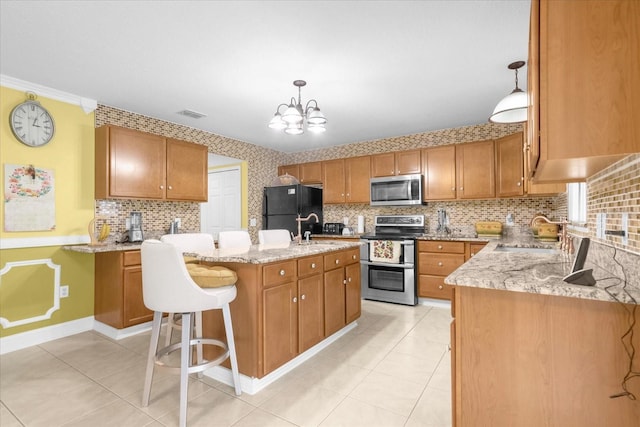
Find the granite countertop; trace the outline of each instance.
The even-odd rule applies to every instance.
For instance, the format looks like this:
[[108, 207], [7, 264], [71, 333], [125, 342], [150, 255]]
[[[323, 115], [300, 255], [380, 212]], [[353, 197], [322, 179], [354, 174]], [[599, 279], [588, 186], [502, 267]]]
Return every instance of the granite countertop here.
[[199, 261], [215, 263], [220, 262], [234, 262], [239, 263], [262, 264], [320, 254], [328, 253], [333, 251], [357, 247], [362, 244], [358, 242], [320, 241], [315, 242], [311, 241], [300, 244], [292, 243], [265, 245], [252, 245], [251, 247], [242, 249], [216, 249], [208, 254], [184, 254], [196, 256]]
[[421, 236], [417, 237], [417, 240], [421, 240], [454, 241], [460, 241], [483, 242], [488, 242], [494, 240], [499, 240], [501, 236], [491, 237], [479, 236], [476, 234], [459, 234], [455, 233], [451, 234], [438, 234], [434, 233], [432, 234], [428, 233]]
[[94, 253], [111, 252], [118, 251], [139, 250], [141, 246], [141, 242], [137, 243], [108, 243], [104, 245], [92, 245], [88, 244], [82, 245], [73, 245], [63, 246], [62, 248], [66, 250], [83, 253]]
[[[640, 286], [636, 283], [631, 283], [623, 290], [624, 280], [617, 276], [590, 262], [588, 256], [585, 268], [592, 268], [596, 284], [592, 286], [577, 285], [564, 282], [562, 278], [571, 272], [574, 255], [561, 252], [557, 248], [557, 244], [534, 242], [529, 243], [495, 240], [490, 242], [472, 258], [445, 278], [445, 283], [451, 285], [522, 292], [606, 301], [617, 301], [632, 302], [629, 293], [636, 301], [640, 301]], [[552, 251], [542, 251], [534, 252], [526, 250], [519, 252], [499, 250], [501, 246], [523, 248], [557, 249]]]

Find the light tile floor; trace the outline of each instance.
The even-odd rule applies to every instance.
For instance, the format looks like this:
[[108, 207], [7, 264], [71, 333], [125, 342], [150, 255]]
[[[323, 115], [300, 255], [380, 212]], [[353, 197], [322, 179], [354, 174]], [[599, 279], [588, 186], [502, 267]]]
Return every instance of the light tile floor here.
[[[255, 395], [234, 396], [232, 388], [208, 378], [189, 380], [188, 426], [202, 426], [408, 426], [451, 427], [451, 399], [449, 337], [450, 309], [423, 306], [409, 307], [363, 300], [362, 314], [357, 327], [311, 359]], [[178, 424], [179, 389], [177, 376], [156, 371], [149, 407], [140, 407], [149, 332], [115, 342], [95, 332], [86, 332], [0, 356], [0, 423], [1, 427], [74, 426], [174, 426]]]

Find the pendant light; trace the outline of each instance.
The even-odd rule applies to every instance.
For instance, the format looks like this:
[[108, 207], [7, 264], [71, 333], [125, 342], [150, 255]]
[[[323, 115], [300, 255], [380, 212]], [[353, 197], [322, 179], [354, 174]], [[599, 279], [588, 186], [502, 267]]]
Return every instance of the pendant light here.
[[498, 103], [489, 119], [490, 122], [497, 123], [518, 123], [527, 121], [527, 107], [528, 105], [527, 94], [518, 87], [518, 69], [525, 65], [525, 61], [517, 61], [508, 65], [509, 70], [515, 70], [515, 89]]
[[[304, 133], [305, 123], [307, 130], [316, 133], [320, 133], [326, 130], [325, 125], [328, 121], [321, 112], [315, 99], [309, 100], [303, 110], [301, 102], [301, 87], [306, 86], [306, 81], [302, 80], [296, 80], [292, 83], [298, 88], [298, 100], [292, 97], [289, 104], [279, 104], [274, 115], [269, 124], [269, 128], [280, 130], [284, 130], [285, 134], [298, 135]], [[280, 113], [281, 107], [287, 107], [283, 114]]]

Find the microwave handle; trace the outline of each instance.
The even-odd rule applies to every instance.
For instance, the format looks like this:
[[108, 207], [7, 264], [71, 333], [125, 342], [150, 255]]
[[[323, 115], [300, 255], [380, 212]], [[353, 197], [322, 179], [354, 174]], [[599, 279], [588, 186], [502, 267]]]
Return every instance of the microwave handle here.
[[408, 181], [407, 184], [407, 200], [412, 200], [412, 194], [411, 192], [412, 188], [411, 181]]

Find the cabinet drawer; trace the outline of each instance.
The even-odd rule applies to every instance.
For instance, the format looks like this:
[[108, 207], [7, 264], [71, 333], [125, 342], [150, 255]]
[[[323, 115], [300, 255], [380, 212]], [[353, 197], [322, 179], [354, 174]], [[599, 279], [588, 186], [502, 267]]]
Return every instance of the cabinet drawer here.
[[297, 264], [298, 268], [298, 273], [300, 277], [305, 277], [305, 276], [317, 273], [321, 273], [324, 271], [323, 262], [323, 258], [322, 254], [317, 256], [309, 257], [298, 260]]
[[282, 262], [268, 265], [263, 268], [263, 280], [264, 286], [269, 286], [293, 281], [296, 276], [296, 261], [294, 260]]
[[423, 253], [419, 253], [419, 266], [421, 274], [425, 274], [443, 276], [447, 276], [464, 263], [464, 254], [456, 255], [458, 254], [443, 254]]
[[443, 299], [451, 300], [453, 295], [453, 287], [444, 284], [444, 277], [425, 275], [419, 275], [418, 286], [418, 297], [425, 297]]
[[418, 241], [418, 250], [426, 252], [447, 253], [464, 254], [465, 250], [465, 246], [464, 242], [442, 241]]
[[355, 248], [344, 251], [332, 253], [324, 256], [325, 269], [329, 270], [340, 267], [350, 264], [354, 263], [359, 262], [359, 248]]
[[141, 255], [139, 250], [135, 250], [137, 251], [125, 251], [123, 254], [123, 266], [141, 265]]

